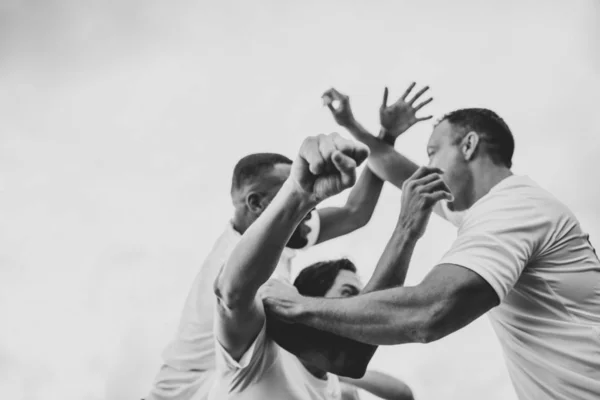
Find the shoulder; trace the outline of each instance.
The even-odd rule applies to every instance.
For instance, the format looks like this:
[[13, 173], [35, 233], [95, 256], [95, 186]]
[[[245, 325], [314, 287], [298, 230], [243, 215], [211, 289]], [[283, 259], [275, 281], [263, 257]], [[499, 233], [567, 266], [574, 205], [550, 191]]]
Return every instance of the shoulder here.
[[544, 253], [563, 237], [573, 230], [580, 230], [578, 221], [569, 208], [546, 190], [541, 187], [528, 177], [522, 176], [510, 177], [511, 181], [492, 191], [482, 198], [470, 209], [458, 231], [458, 237], [475, 238], [485, 236], [489, 237], [489, 241], [499, 244], [515, 244], [508, 247], [526, 247], [530, 258]]
[[548, 229], [560, 218], [573, 218], [568, 208], [553, 196], [530, 179], [523, 176], [510, 176], [510, 182], [501, 182], [487, 194], [474, 204], [466, 215], [462, 228], [467, 229], [488, 226], [500, 229], [526, 230], [531, 233], [531, 228]]

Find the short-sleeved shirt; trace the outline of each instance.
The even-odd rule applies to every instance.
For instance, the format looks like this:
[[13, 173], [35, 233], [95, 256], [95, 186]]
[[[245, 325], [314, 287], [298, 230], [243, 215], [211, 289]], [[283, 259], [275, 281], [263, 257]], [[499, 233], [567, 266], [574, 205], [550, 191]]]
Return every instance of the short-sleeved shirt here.
[[543, 399], [600, 399], [600, 262], [591, 244], [576, 218], [567, 207], [528, 178], [523, 176], [510, 176], [499, 183], [487, 194], [479, 200], [458, 220], [458, 235], [450, 250], [441, 259], [440, 264], [454, 264], [470, 269], [482, 277], [497, 294], [501, 304], [487, 313], [503, 348], [508, 370], [519, 399]]
[[324, 379], [320, 379], [311, 374], [295, 356], [282, 348], [266, 335], [266, 321], [259, 334], [244, 354], [240, 357], [239, 361], [235, 361], [221, 344], [215, 338], [216, 356], [216, 369], [215, 376], [208, 400], [261, 400], [274, 399], [297, 400], [341, 400], [341, 390], [338, 376], [327, 373]]
[[[221, 269], [240, 240], [241, 236], [229, 222], [224, 231], [217, 240], [208, 256], [205, 260], [193, 283], [184, 307], [176, 335], [163, 353], [163, 363], [146, 400], [205, 400], [212, 383], [215, 367], [215, 352], [213, 326], [216, 303], [213, 287], [214, 282]], [[291, 277], [291, 263], [296, 253], [293, 249], [285, 248], [273, 276], [290, 281]], [[320, 227], [318, 213], [314, 211], [307, 223], [311, 230], [307, 247], [314, 245], [318, 238]]]

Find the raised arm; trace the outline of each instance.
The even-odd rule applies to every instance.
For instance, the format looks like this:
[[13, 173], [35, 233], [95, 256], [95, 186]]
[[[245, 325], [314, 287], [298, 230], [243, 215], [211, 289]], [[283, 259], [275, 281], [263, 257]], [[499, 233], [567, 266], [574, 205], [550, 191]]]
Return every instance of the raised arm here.
[[[277, 318], [268, 318], [269, 334], [283, 347], [288, 351], [328, 371], [344, 376], [356, 377], [357, 374], [363, 373], [376, 349], [340, 336], [304, 325], [287, 323]], [[403, 284], [412, 253], [418, 239], [423, 233], [429, 217], [429, 213], [425, 213], [418, 223], [409, 224], [399, 218], [400, 228], [395, 231], [378, 263], [373, 276], [365, 288], [364, 292], [376, 291], [389, 287]], [[415, 173], [413, 177], [420, 185], [407, 184], [406, 190], [413, 191], [426, 187], [422, 194], [430, 194], [431, 205], [440, 199], [449, 196], [447, 188], [441, 179], [439, 170], [423, 167]], [[265, 285], [265, 291], [272, 293], [292, 291], [299, 296], [296, 289], [292, 286], [279, 281], [273, 281]], [[411, 216], [416, 205], [405, 201], [403, 196], [402, 209]]]
[[350, 193], [346, 203], [343, 207], [331, 207], [321, 208], [317, 210], [320, 221], [320, 229], [317, 243], [319, 243], [345, 235], [363, 227], [368, 223], [372, 216], [376, 205], [380, 196], [383, 185], [383, 181], [371, 171], [367, 166], [362, 173], [357, 183]]
[[[344, 299], [326, 299], [302, 297], [292, 290], [263, 293], [263, 301], [269, 312], [280, 317], [362, 342], [379, 345], [434, 341], [465, 326], [499, 303], [499, 297], [492, 286], [470, 267], [470, 269], [451, 263], [437, 265], [418, 287], [397, 287]], [[408, 182], [403, 193], [403, 207], [394, 234], [404, 232], [414, 237], [420, 236], [430, 215], [433, 198], [424, 188], [430, 185], [421, 180]], [[460, 246], [461, 251], [472, 241], [476, 247], [477, 234], [464, 239], [465, 243]], [[489, 262], [489, 255], [481, 256], [477, 252], [469, 259]], [[485, 240], [489, 235], [484, 234], [480, 240]]]
[[[371, 292], [404, 285], [413, 252], [417, 242], [422, 236], [428, 223], [432, 207], [440, 200], [451, 196], [448, 187], [441, 178], [442, 171], [436, 168], [420, 167], [406, 182], [403, 189], [407, 194], [402, 196], [401, 211], [396, 227], [377, 265], [371, 278], [361, 293], [365, 294]], [[415, 202], [411, 194], [418, 192], [423, 196], [424, 202]], [[427, 203], [427, 208], [423, 212], [419, 209]], [[413, 221], [415, 216], [421, 217]]]
[[[331, 207], [320, 209], [318, 211], [321, 223], [320, 232], [317, 243], [319, 243], [350, 233], [366, 225], [372, 217], [374, 210], [380, 196], [383, 185], [383, 180], [378, 176], [367, 165], [358, 181], [349, 194], [346, 204], [342, 207]], [[347, 97], [344, 97], [336, 110], [330, 103], [328, 105], [338, 123], [344, 127], [351, 125], [351, 121], [355, 122], [349, 101]], [[393, 147], [395, 141], [395, 137], [391, 135], [384, 135], [383, 130], [380, 139], [384, 138]], [[331, 96], [342, 96], [332, 88]], [[329, 96], [327, 91], [324, 97]]]
[[214, 287], [217, 298], [217, 313], [216, 336], [220, 343], [235, 360], [242, 356], [261, 329], [264, 322], [264, 311], [261, 303], [256, 296], [259, 287], [270, 277], [278, 262], [284, 247], [297, 226], [311, 209], [324, 199], [341, 191], [354, 184], [356, 165], [365, 160], [369, 151], [356, 143], [345, 140], [336, 134], [309, 138], [304, 141], [299, 154], [292, 167], [290, 177], [265, 211], [246, 231], [216, 279]]
[[[378, 137], [371, 134], [356, 120], [349, 106], [349, 97], [333, 89], [328, 90], [323, 96], [325, 102], [330, 109], [337, 123], [346, 128], [354, 138], [368, 146], [370, 151], [368, 166], [376, 175], [401, 189], [403, 184], [417, 169], [418, 165], [394, 149], [394, 145], [397, 138], [416, 123], [430, 119], [432, 116], [417, 118], [416, 112], [433, 100], [430, 98], [415, 106], [416, 100], [429, 88], [427, 87], [416, 93], [411, 99], [407, 99], [415, 85], [414, 82], [395, 103], [387, 106], [388, 89], [384, 89], [384, 96], [380, 111], [381, 130]], [[339, 102], [339, 107], [333, 107], [333, 101]]]
[[284, 306], [281, 297], [276, 301], [266, 300], [270, 311], [277, 313], [280, 317], [362, 342], [377, 345], [393, 345], [407, 343], [426, 343], [437, 340], [467, 325], [498, 304], [498, 297], [492, 287], [475, 272], [457, 265], [445, 264], [436, 267], [421, 284], [415, 287], [398, 287], [345, 299], [331, 299], [311, 298], [286, 295]]
[[[329, 90], [322, 96], [331, 111], [337, 123], [347, 129], [354, 138], [368, 146], [370, 150], [370, 156], [368, 160], [368, 168], [379, 177], [401, 189], [405, 181], [418, 169], [418, 165], [405, 156], [394, 149], [394, 145], [397, 138], [416, 123], [431, 119], [433, 116], [417, 117], [416, 113], [427, 104], [432, 101], [432, 97], [415, 106], [416, 101], [429, 87], [424, 87], [409, 99], [411, 91], [416, 86], [413, 82], [397, 101], [388, 106], [388, 88], [384, 90], [383, 101], [380, 107], [380, 117], [381, 129], [378, 137], [373, 136], [356, 120], [351, 110], [348, 97], [334, 89]], [[458, 227], [463, 219], [464, 212], [451, 212], [441, 202], [434, 205], [433, 212]], [[337, 101], [339, 105], [336, 109], [333, 105], [333, 101]]]

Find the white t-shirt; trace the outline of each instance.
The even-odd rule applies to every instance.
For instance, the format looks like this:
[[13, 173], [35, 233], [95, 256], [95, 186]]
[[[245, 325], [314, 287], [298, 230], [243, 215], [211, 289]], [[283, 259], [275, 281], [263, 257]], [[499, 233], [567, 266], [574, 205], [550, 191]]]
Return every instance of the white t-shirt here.
[[262, 329], [247, 351], [243, 354], [239, 361], [235, 361], [225, 349], [215, 339], [216, 355], [216, 368], [215, 379], [208, 400], [267, 400], [274, 399], [297, 400], [341, 400], [341, 390], [338, 376], [327, 373], [325, 379], [319, 379], [310, 373], [295, 356], [282, 348], [266, 335], [266, 321]]
[[[144, 400], [205, 400], [212, 383], [215, 366], [215, 352], [213, 326], [216, 303], [213, 287], [214, 282], [220, 270], [242, 237], [229, 223], [214, 245], [210, 253], [203, 264], [193, 283], [184, 307], [176, 335], [163, 353], [163, 363], [156, 377], [150, 393]], [[291, 262], [296, 252], [286, 247], [273, 276], [291, 280]], [[313, 212], [306, 224], [311, 228], [308, 246], [314, 245], [319, 235], [320, 224], [317, 212]]]
[[508, 370], [519, 399], [600, 400], [600, 261], [576, 218], [567, 207], [528, 178], [521, 176], [510, 176], [498, 184], [467, 211], [458, 223], [458, 235], [450, 250], [444, 255], [439, 264], [456, 264], [474, 271], [489, 283], [502, 302], [488, 313], [490, 320], [503, 348]]

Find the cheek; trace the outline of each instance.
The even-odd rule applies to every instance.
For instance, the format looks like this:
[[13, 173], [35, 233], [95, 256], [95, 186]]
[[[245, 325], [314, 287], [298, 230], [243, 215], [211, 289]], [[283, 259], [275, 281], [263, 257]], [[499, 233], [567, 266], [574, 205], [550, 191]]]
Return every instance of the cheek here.
[[436, 154], [430, 158], [428, 167], [429, 166], [430, 167], [438, 168], [444, 171], [446, 171], [451, 168], [452, 164], [452, 157], [449, 157], [449, 154], [442, 153], [438, 153]]
[[445, 172], [443, 174], [443, 180], [453, 192], [456, 188], [456, 183], [461, 174], [461, 168], [459, 160], [457, 160], [456, 155], [450, 152], [437, 154], [433, 157], [430, 160], [429, 166], [438, 168]]

